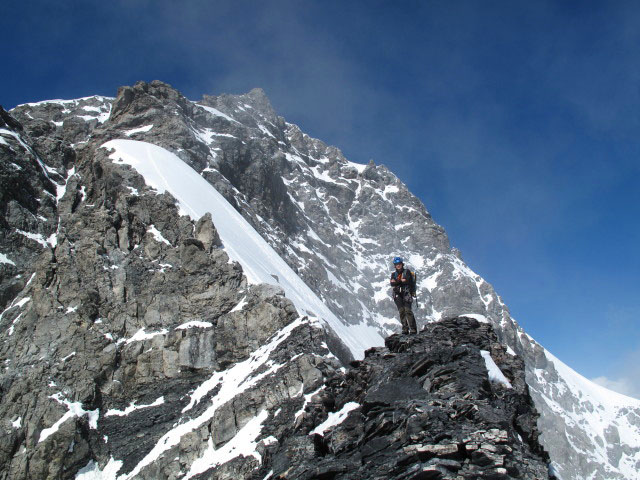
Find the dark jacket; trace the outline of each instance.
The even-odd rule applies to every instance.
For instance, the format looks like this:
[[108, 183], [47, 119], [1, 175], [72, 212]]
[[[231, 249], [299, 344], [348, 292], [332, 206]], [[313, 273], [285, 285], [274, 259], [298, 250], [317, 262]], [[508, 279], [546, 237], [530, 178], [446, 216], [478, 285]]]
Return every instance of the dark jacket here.
[[401, 295], [403, 296], [407, 293], [411, 295], [415, 294], [416, 285], [415, 282], [415, 273], [408, 269], [404, 268], [401, 270], [392, 272], [390, 280], [390, 284], [394, 289], [394, 298]]

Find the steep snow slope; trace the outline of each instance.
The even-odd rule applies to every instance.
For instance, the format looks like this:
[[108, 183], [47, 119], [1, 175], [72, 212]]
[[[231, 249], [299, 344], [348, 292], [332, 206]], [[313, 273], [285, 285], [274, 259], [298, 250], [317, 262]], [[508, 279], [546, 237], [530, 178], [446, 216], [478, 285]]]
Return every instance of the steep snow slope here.
[[283, 288], [288, 298], [292, 300], [301, 314], [320, 318], [332, 328], [349, 348], [354, 358], [362, 358], [365, 350], [373, 346], [381, 346], [385, 343], [376, 329], [363, 323], [356, 325], [346, 324], [338, 319], [317, 296], [280, 257], [240, 214], [230, 204], [221, 194], [176, 155], [160, 147], [145, 142], [119, 139], [106, 142], [102, 147], [115, 150], [110, 156], [115, 162], [129, 164], [144, 177], [146, 183], [161, 193], [168, 191], [177, 199], [182, 213], [189, 215], [193, 220], [197, 220], [206, 213], [210, 213], [230, 258], [240, 263], [250, 282], [278, 285]]
[[[561, 381], [556, 380], [551, 368], [533, 370], [537, 383], [548, 387], [535, 393], [551, 411], [563, 419], [567, 434], [567, 438], [574, 450], [569, 453], [570, 461], [583, 462], [585, 457], [601, 465], [613, 464], [616, 468], [608, 469], [607, 478], [640, 479], [640, 437], [637, 430], [640, 425], [640, 401], [614, 392], [592, 382], [576, 372], [546, 350], [545, 355], [554, 368]], [[563, 480], [575, 478], [564, 466], [556, 465], [557, 475]], [[552, 429], [552, 425], [543, 418], [541, 427], [547, 426]], [[592, 442], [585, 442], [582, 432], [586, 432]], [[589, 478], [600, 478], [594, 473]], [[553, 434], [547, 431], [546, 436]]]

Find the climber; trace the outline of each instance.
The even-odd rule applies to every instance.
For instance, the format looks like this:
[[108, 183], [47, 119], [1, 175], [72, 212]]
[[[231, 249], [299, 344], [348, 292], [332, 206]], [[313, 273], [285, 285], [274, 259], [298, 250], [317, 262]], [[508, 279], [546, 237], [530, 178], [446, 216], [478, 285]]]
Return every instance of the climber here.
[[412, 308], [412, 302], [416, 295], [416, 280], [415, 273], [408, 269], [404, 268], [403, 258], [399, 257], [394, 257], [393, 262], [395, 269], [391, 276], [390, 283], [393, 288], [393, 295], [394, 301], [398, 309], [402, 326], [402, 334], [417, 334], [417, 329], [416, 323]]

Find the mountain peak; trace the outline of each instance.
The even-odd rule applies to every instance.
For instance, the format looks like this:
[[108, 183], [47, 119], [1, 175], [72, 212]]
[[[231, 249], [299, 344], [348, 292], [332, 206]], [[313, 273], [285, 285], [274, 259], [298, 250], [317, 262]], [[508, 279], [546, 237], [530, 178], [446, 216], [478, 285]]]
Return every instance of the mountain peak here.
[[184, 107], [187, 102], [186, 98], [178, 91], [170, 85], [164, 82], [158, 80], [154, 80], [149, 83], [142, 81], [137, 82], [133, 87], [129, 86], [123, 86], [119, 88], [113, 107], [111, 114], [113, 119], [131, 110], [132, 115], [152, 106], [159, 106], [164, 102], [169, 101], [173, 101]]
[[241, 96], [241, 98], [245, 99], [249, 105], [256, 109], [267, 117], [270, 118], [276, 118], [277, 116], [275, 111], [270, 101], [265, 92], [262, 88], [254, 88], [246, 94]]
[[246, 95], [251, 98], [257, 102], [267, 103], [270, 107], [270, 101], [267, 96], [265, 92], [262, 88], [258, 87], [251, 89]]

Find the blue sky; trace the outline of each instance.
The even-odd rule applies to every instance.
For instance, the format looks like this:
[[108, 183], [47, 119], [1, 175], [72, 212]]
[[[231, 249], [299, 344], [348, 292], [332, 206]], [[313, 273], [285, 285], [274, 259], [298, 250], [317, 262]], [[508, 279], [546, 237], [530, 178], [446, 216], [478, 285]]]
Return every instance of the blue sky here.
[[4, 2], [1, 36], [3, 48], [0, 102], [6, 109], [28, 101], [96, 95], [114, 96], [119, 86], [160, 78], [195, 100], [205, 94], [244, 93], [254, 87], [263, 87], [278, 113], [313, 136], [339, 147], [351, 161], [384, 163], [421, 198], [438, 223], [442, 224], [468, 264], [494, 286], [526, 331], [581, 374], [640, 398], [640, 252], [640, 4], [636, 2], [392, 1], [347, 2], [321, 1], [129, 1]]

